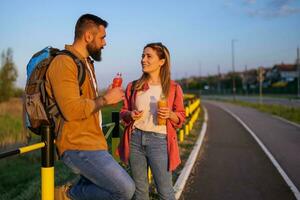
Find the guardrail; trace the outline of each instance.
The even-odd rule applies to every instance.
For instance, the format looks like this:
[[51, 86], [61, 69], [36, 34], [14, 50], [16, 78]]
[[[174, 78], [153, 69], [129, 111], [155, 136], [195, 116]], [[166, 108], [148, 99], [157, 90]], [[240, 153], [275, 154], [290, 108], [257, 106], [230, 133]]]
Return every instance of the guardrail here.
[[[42, 126], [41, 129], [41, 142], [27, 146], [21, 147], [14, 150], [9, 151], [0, 153], [0, 159], [1, 159], [15, 155], [22, 154], [41, 149], [41, 200], [54, 200], [54, 147], [55, 143], [53, 135], [49, 126]], [[186, 121], [183, 128], [177, 130], [177, 134], [179, 135], [179, 141], [182, 142], [184, 141], [184, 137], [189, 135], [190, 130], [192, 130], [194, 122], [196, 121], [200, 113], [200, 100], [193, 95], [185, 95], [184, 98], [185, 103]], [[112, 112], [112, 123], [104, 124], [101, 129], [107, 129], [105, 136], [106, 140], [111, 136], [111, 151], [114, 158], [119, 162], [119, 158], [115, 155], [116, 149], [119, 143], [120, 139], [120, 128], [125, 129], [120, 124], [119, 112]], [[152, 174], [150, 168], [148, 170], [148, 179], [151, 184], [152, 181]]]

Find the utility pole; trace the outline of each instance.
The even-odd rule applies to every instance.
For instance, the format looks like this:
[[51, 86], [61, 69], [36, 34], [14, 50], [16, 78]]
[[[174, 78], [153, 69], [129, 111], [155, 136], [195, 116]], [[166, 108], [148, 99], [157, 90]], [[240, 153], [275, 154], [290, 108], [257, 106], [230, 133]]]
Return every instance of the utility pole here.
[[200, 78], [202, 75], [202, 69], [201, 62], [198, 63], [199, 74]]
[[299, 51], [299, 47], [298, 45], [297, 52], [297, 59], [296, 64], [298, 72], [298, 98], [300, 98], [300, 64]]
[[244, 84], [246, 95], [247, 97], [248, 95], [248, 85], [247, 80], [248, 82], [247, 77], [248, 76], [247, 72], [248, 74], [247, 65], [245, 65], [244, 80]]
[[258, 72], [259, 89], [259, 103], [261, 106], [262, 102], [262, 97], [263, 99], [262, 94], [263, 96], [262, 92], [263, 93], [262, 89], [262, 85], [264, 80], [264, 76], [265, 70], [263, 67], [259, 67]]
[[236, 92], [235, 77], [235, 64], [234, 59], [235, 61], [234, 48], [234, 42], [237, 40], [232, 39], [231, 43], [232, 51], [232, 68], [233, 72], [232, 75], [233, 73], [232, 80], [232, 85], [233, 99], [235, 102], [236, 98]]

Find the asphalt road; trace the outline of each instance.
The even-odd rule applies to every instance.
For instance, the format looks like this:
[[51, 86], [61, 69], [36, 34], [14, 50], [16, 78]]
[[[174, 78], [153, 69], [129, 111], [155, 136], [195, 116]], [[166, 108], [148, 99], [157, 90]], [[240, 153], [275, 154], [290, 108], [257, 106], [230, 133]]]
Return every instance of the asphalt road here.
[[297, 188], [300, 189], [300, 155], [299, 157], [300, 149], [300, 125], [298, 126], [293, 125], [279, 119], [269, 114], [263, 113], [251, 108], [243, 107], [230, 104], [226, 103], [215, 102], [215, 105], [225, 108], [229, 110], [240, 118], [251, 129], [267, 148], [288, 175]]
[[180, 199], [183, 200], [258, 200], [291, 200], [296, 199], [291, 191], [277, 170], [249, 133], [245, 129], [243, 126], [227, 113], [215, 105], [208, 103], [203, 103], [208, 111], [209, 118], [208, 123], [208, 127], [204, 142], [199, 152], [198, 157], [191, 174]]

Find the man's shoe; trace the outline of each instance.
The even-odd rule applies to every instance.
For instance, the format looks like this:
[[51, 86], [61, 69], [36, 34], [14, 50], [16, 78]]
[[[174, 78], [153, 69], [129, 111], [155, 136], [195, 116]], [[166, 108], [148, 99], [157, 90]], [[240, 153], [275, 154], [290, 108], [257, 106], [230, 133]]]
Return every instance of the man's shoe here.
[[67, 185], [63, 185], [61, 186], [55, 187], [54, 196], [55, 198], [53, 199], [58, 200], [71, 200], [68, 196], [68, 191], [70, 190], [71, 186], [70, 184], [65, 184]]

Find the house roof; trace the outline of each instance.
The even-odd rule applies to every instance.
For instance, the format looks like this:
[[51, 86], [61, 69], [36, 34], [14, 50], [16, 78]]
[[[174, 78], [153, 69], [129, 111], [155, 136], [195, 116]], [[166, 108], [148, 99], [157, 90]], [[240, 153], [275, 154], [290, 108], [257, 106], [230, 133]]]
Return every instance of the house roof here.
[[279, 71], [296, 71], [296, 69], [297, 69], [295, 64], [282, 64], [284, 63], [280, 64], [274, 65], [273, 69], [277, 68]]

